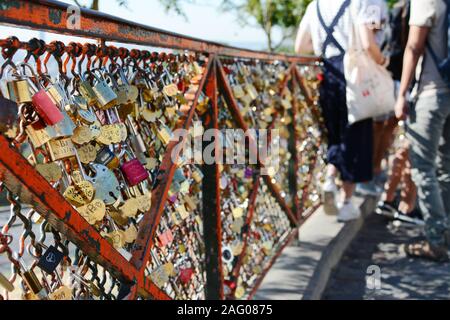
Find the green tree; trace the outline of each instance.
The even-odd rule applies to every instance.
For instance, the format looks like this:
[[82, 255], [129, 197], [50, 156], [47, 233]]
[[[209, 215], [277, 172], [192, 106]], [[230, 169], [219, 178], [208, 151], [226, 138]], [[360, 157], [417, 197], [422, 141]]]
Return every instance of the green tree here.
[[[298, 26], [307, 6], [313, 0], [228, 0], [224, 0], [222, 7], [229, 11], [234, 11], [237, 15], [239, 22], [244, 25], [250, 25], [254, 24], [262, 30], [266, 36], [267, 46], [270, 51], [276, 51], [283, 45], [286, 40], [293, 39]], [[275, 29], [281, 30], [281, 39], [275, 43], [273, 36]]]
[[[270, 51], [275, 51], [281, 48], [287, 39], [292, 39], [295, 35], [296, 30], [305, 11], [307, 6], [312, 0], [223, 0], [220, 8], [236, 14], [238, 22], [243, 25], [252, 25], [261, 29], [266, 36], [267, 46]], [[196, 0], [159, 0], [165, 7], [167, 11], [173, 11], [183, 15], [182, 4], [184, 2], [192, 3]], [[277, 42], [274, 41], [274, 33], [275, 29], [281, 30], [282, 35], [280, 40]]]
[[395, 4], [396, 3], [400, 0], [387, 0], [387, 1], [389, 8], [392, 8]]
[[[80, 7], [90, 8], [88, 9], [99, 11], [100, 0], [90, 0], [90, 5], [87, 5], [83, 4], [78, 0], [74, 0], [75, 3]], [[127, 0], [116, 0], [116, 1], [120, 6], [127, 7], [128, 3], [127, 4]]]

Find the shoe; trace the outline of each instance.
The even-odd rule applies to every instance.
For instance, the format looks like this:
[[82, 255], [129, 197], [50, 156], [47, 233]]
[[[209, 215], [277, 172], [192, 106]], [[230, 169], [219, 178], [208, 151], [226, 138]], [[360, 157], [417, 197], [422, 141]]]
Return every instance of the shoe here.
[[336, 196], [338, 189], [333, 179], [330, 178], [324, 183], [323, 188], [323, 194], [322, 198], [324, 211], [327, 215], [337, 215], [339, 211], [336, 202]]
[[360, 209], [355, 206], [352, 201], [349, 201], [338, 205], [339, 211], [337, 219], [338, 219], [338, 222], [348, 222], [350, 221], [359, 219], [361, 217], [361, 213]]
[[355, 192], [356, 193], [363, 196], [371, 196], [378, 197], [382, 194], [383, 190], [382, 188], [377, 185], [374, 181], [369, 181], [371, 182], [357, 184]]
[[397, 211], [395, 207], [393, 202], [381, 201], [377, 204], [377, 206], [375, 210], [376, 214], [388, 217], [392, 219], [394, 219]]
[[406, 245], [404, 248], [406, 254], [411, 257], [420, 258], [431, 260], [437, 262], [449, 262], [449, 257], [447, 251], [447, 246], [435, 246], [431, 244], [427, 241], [421, 241], [423, 242], [414, 243]]
[[416, 218], [414, 217], [409, 214], [404, 213], [398, 210], [394, 207], [394, 203], [390, 202], [388, 202], [380, 201], [378, 204], [376, 210], [375, 208], [375, 213], [389, 218], [389, 219], [396, 220], [404, 222], [413, 224], [419, 226], [424, 226], [425, 224], [426, 223], [422, 220], [424, 219]]

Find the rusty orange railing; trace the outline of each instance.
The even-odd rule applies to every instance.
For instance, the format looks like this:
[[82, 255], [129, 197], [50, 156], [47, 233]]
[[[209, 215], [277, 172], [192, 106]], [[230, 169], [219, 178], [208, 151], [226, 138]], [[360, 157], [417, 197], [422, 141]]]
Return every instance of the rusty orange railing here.
[[[280, 88], [280, 94], [288, 86], [295, 92], [302, 91], [307, 106], [316, 105], [308, 87], [299, 70], [299, 66], [317, 65], [319, 59], [312, 57], [278, 54], [236, 48], [180, 35], [138, 24], [90, 10], [81, 10], [81, 29], [73, 30], [66, 27], [68, 5], [57, 1], [2, 1], [0, 12], [0, 23], [13, 26], [98, 40], [101, 46], [111, 41], [130, 44], [194, 52], [207, 56], [205, 71], [192, 105], [180, 126], [187, 129], [191, 126], [200, 93], [204, 91], [211, 101], [210, 120], [209, 127], [218, 129], [219, 93], [224, 99], [234, 120], [240, 128], [245, 130], [249, 127], [244, 119], [227, 77], [223, 62], [230, 59], [281, 61], [290, 65]], [[176, 167], [171, 158], [176, 142], [170, 142], [161, 165], [158, 185], [152, 193], [152, 206], [140, 222], [138, 236], [129, 262], [121, 255], [91, 226], [79, 214], [22, 156], [5, 136], [0, 136], [0, 180], [13, 194], [18, 195], [22, 202], [31, 205], [56, 229], [66, 236], [90, 257], [123, 282], [129, 284], [128, 300], [138, 297], [157, 299], [171, 298], [144, 275], [144, 270], [150, 258], [150, 250], [154, 244], [154, 234], [162, 216]], [[206, 299], [224, 299], [233, 296], [225, 294], [221, 252], [222, 244], [221, 202], [219, 185], [220, 171], [219, 165], [204, 165], [203, 200], [204, 219], [206, 255]], [[294, 126], [292, 142], [293, 166], [289, 170], [291, 190], [283, 190], [266, 175], [262, 179], [289, 219], [293, 228], [291, 233], [284, 239], [278, 251], [264, 268], [248, 296], [252, 298], [264, 277], [281, 252], [298, 234], [298, 228], [317, 206], [317, 202], [311, 205], [306, 205], [310, 181], [304, 182], [302, 195], [297, 180], [299, 168], [298, 152], [301, 141], [295, 126], [299, 123], [297, 111], [299, 102], [294, 101], [293, 122]], [[246, 226], [251, 223], [260, 180], [256, 180], [250, 196]], [[247, 244], [244, 240], [244, 249], [231, 273], [237, 278], [243, 265]], [[286, 202], [282, 192], [293, 194], [292, 206]], [[314, 106], [315, 122], [320, 123], [320, 109]], [[26, 43], [15, 43], [17, 49], [29, 49]], [[13, 44], [0, 40], [1, 47]], [[249, 230], [243, 232], [243, 239], [247, 239]], [[314, 159], [310, 170], [317, 164]], [[271, 126], [275, 126], [276, 116]], [[311, 172], [308, 179], [313, 179]]]

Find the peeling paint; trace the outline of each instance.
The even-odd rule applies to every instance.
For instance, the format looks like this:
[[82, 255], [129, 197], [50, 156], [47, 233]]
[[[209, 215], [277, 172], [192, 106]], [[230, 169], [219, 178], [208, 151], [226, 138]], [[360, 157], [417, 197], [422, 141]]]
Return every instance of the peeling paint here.
[[48, 11], [49, 15], [49, 19], [52, 23], [56, 24], [60, 24], [62, 19], [62, 11], [58, 9], [49, 9]]
[[87, 242], [97, 250], [97, 252], [100, 252], [100, 243], [97, 239], [96, 241], [92, 236], [91, 237], [88, 230], [83, 230], [79, 233], [87, 240]]
[[19, 1], [7, 0], [3, 0], [5, 1], [0, 1], [0, 10], [7, 10], [12, 8], [19, 9], [20, 7], [20, 3]]
[[68, 222], [70, 220], [71, 216], [71, 211], [70, 210], [66, 211], [66, 212], [64, 216], [64, 221]]

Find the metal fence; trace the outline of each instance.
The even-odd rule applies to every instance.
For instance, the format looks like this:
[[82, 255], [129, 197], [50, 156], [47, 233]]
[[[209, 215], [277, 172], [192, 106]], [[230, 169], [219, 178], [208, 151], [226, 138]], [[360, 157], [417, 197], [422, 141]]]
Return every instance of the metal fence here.
[[[0, 181], [12, 208], [0, 234], [0, 272], [5, 298], [47, 299], [251, 299], [269, 270], [282, 251], [298, 234], [298, 228], [320, 205], [319, 186], [324, 169], [323, 154], [323, 124], [317, 100], [320, 81], [320, 64], [317, 58], [268, 53], [241, 49], [196, 39], [141, 25], [89, 10], [81, 10], [79, 29], [68, 28], [67, 21], [71, 14], [66, 4], [54, 1], [18, 1], [0, 2], [0, 20], [3, 24], [86, 38], [86, 43], [54, 41], [48, 44], [36, 38], [25, 42], [6, 34], [0, 42], [4, 63], [2, 77], [9, 100], [2, 99], [2, 121], [7, 118], [8, 103], [15, 99], [19, 112], [18, 125], [3, 128], [0, 137]], [[176, 162], [172, 156], [180, 141], [170, 138], [175, 129], [191, 130], [195, 122], [201, 122], [206, 129], [278, 129], [281, 161], [280, 169], [261, 175], [264, 164], [262, 160], [247, 165], [190, 163], [180, 157]], [[58, 107], [75, 125], [71, 133], [36, 142], [51, 125], [42, 125], [43, 115], [33, 109], [33, 104], [12, 95], [20, 92], [19, 64], [24, 70], [31, 64], [39, 81], [23, 71], [22, 77], [49, 90], [57, 81], [64, 81], [68, 100], [87, 96], [74, 94], [82, 81], [100, 85], [99, 77], [114, 74], [107, 83], [117, 94], [124, 85], [135, 88], [136, 99], [102, 108], [98, 101], [83, 110], [61, 102]], [[122, 164], [136, 156], [146, 172], [144, 178], [134, 185], [121, 167], [99, 166], [99, 150], [111, 153]], [[58, 158], [55, 145], [70, 143], [68, 154]], [[123, 136], [116, 141], [107, 134], [111, 128], [121, 128]], [[98, 131], [97, 136], [83, 141], [77, 131]], [[110, 185], [115, 180], [120, 188], [112, 201], [106, 201], [111, 195]], [[96, 171], [85, 177], [78, 172], [94, 168], [107, 172], [103, 177]], [[26, 52], [26, 65], [14, 60], [18, 52]], [[55, 79], [46, 65], [52, 62], [58, 66]], [[226, 150], [226, 142], [218, 147], [218, 139], [214, 139], [217, 149]], [[110, 42], [123, 43], [125, 47], [112, 46]], [[94, 186], [93, 196], [87, 196], [90, 186]], [[11, 266], [8, 274], [2, 266]], [[92, 122], [87, 119], [94, 114]]]

